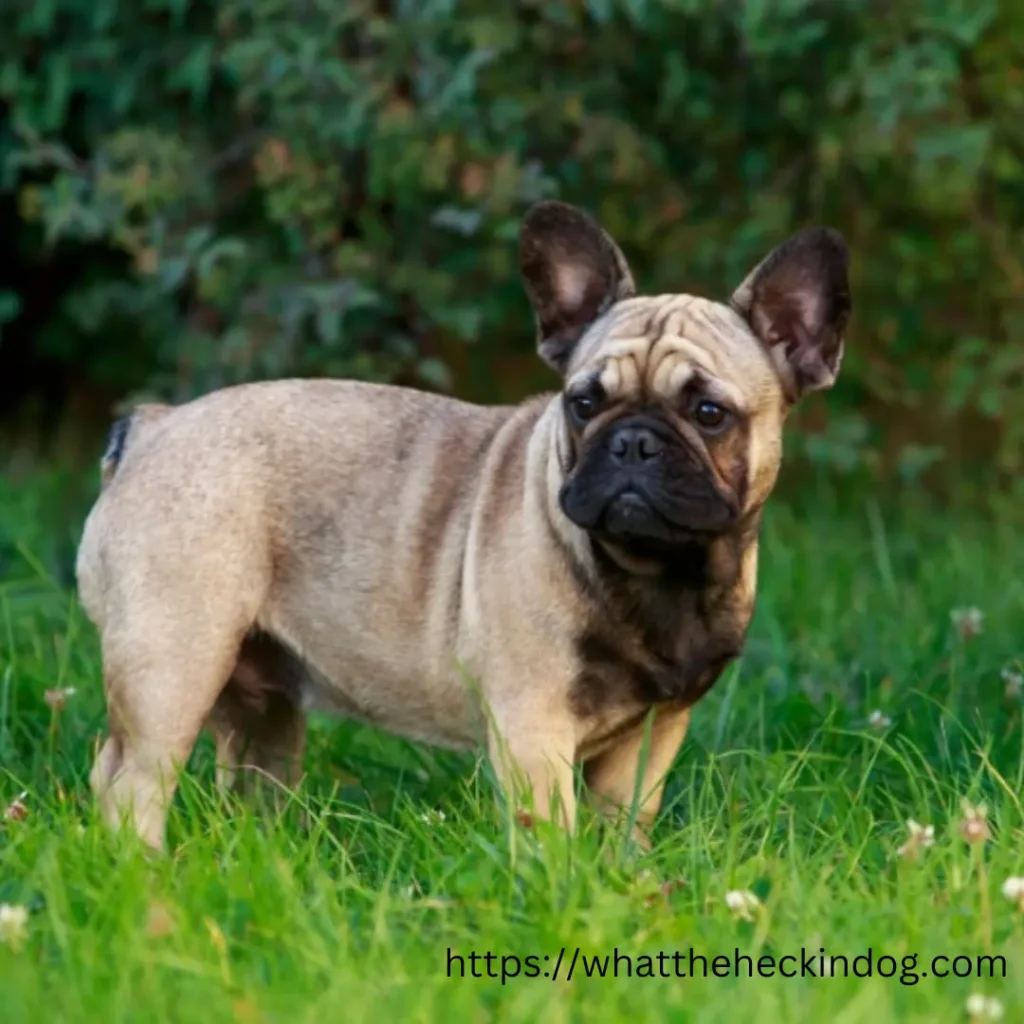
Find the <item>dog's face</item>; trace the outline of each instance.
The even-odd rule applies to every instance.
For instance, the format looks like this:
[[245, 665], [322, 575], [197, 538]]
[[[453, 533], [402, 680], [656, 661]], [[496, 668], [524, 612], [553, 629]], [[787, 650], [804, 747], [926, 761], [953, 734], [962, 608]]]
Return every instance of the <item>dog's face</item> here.
[[623, 254], [597, 224], [580, 211], [560, 203], [542, 203], [529, 212], [521, 232], [521, 271], [536, 314], [541, 356], [563, 375], [561, 461], [564, 477], [558, 501], [567, 517], [611, 550], [629, 559], [655, 559], [680, 545], [728, 532], [764, 503], [776, 480], [781, 454], [783, 424], [788, 408], [805, 392], [832, 386], [839, 368], [850, 307], [845, 242], [827, 229], [803, 232], [778, 248], [756, 267], [725, 304], [684, 294], [638, 297]]

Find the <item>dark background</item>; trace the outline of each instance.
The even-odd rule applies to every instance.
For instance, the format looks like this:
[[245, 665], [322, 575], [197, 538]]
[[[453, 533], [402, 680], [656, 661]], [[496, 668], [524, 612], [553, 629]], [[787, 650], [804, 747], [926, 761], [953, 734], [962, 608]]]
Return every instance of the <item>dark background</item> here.
[[515, 269], [515, 236], [525, 207], [552, 195], [589, 207], [621, 243], [646, 291], [696, 291], [723, 298], [759, 258], [800, 226], [823, 222], [843, 230], [852, 247], [855, 312], [842, 379], [833, 393], [808, 400], [790, 432], [787, 486], [807, 473], [883, 495], [912, 484], [939, 494], [1008, 492], [1018, 484], [1024, 448], [1024, 218], [1024, 4], [986, 0], [774, 0], [369, 2], [365, 0], [145, 0], [7, 0], [0, 42], [0, 325], [0, 500], [59, 470], [89, 492], [110, 418], [142, 396], [179, 400], [232, 382], [285, 375], [353, 376], [410, 383], [487, 401], [510, 401], [555, 382], [533, 353], [533, 327]]

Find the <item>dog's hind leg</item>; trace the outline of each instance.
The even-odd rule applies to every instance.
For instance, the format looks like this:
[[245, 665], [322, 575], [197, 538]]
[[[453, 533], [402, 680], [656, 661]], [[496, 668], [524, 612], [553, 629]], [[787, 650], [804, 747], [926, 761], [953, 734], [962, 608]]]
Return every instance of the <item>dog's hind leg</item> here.
[[117, 633], [105, 632], [103, 639], [104, 670], [111, 734], [96, 760], [90, 780], [105, 820], [112, 828], [126, 820], [145, 842], [156, 849], [163, 849], [167, 811], [177, 786], [178, 774], [187, 760], [206, 720], [234, 666], [243, 630], [228, 621], [198, 623], [200, 616], [194, 613], [177, 617], [163, 616], [163, 621], [119, 625]]
[[273, 805], [299, 782], [302, 772], [302, 757], [305, 745], [306, 726], [304, 713], [293, 701], [278, 692], [268, 696], [263, 712], [255, 711], [249, 703], [237, 694], [233, 683], [229, 683], [214, 709], [208, 724], [216, 739], [217, 783], [224, 790], [233, 790], [246, 797], [269, 796]]
[[126, 455], [116, 441], [108, 459], [110, 481], [86, 520], [76, 566], [82, 604], [100, 632], [111, 737], [93, 767], [93, 787], [105, 819], [113, 826], [125, 818], [149, 845], [162, 849], [167, 809], [175, 791], [178, 775], [237, 663], [241, 644], [261, 611], [271, 586], [273, 567], [267, 506], [260, 480], [259, 446], [243, 445], [239, 426], [214, 422], [210, 434], [198, 433], [185, 411], [180, 430], [168, 429], [176, 411], [158, 414], [168, 420], [152, 438], [153, 448], [137, 448], [138, 462], [131, 461], [133, 427], [128, 434]]
[[294, 787], [301, 777], [306, 731], [305, 715], [301, 707], [301, 695], [306, 671], [300, 660], [286, 647], [265, 633], [253, 631], [243, 641], [235, 668], [227, 685], [218, 698], [208, 723], [217, 743], [217, 782], [224, 789], [233, 789], [247, 796], [255, 794], [270, 795], [274, 802], [287, 789]]

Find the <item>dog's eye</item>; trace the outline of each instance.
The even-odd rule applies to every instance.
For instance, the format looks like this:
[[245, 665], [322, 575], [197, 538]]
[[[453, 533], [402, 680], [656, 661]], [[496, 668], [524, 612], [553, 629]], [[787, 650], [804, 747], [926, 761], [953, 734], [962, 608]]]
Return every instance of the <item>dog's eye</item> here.
[[578, 423], [585, 423], [595, 415], [598, 410], [598, 403], [594, 397], [587, 395], [575, 395], [569, 399], [569, 407], [572, 415]]
[[717, 403], [709, 400], [700, 400], [694, 408], [694, 418], [700, 427], [710, 430], [720, 429], [727, 421], [729, 414], [725, 408]]

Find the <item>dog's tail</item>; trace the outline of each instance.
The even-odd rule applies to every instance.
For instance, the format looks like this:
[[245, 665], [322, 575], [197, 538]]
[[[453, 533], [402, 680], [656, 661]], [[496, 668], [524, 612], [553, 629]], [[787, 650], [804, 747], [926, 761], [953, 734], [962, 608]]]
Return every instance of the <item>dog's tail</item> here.
[[113, 478], [130, 444], [138, 437], [140, 428], [147, 424], [161, 419], [172, 410], [172, 406], [156, 403], [143, 403], [116, 421], [109, 432], [107, 446], [100, 461], [101, 479], [101, 489], [107, 487]]

